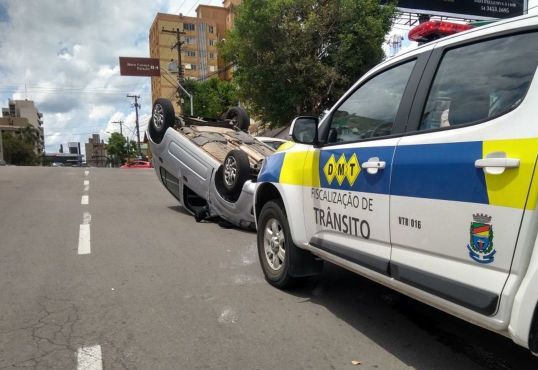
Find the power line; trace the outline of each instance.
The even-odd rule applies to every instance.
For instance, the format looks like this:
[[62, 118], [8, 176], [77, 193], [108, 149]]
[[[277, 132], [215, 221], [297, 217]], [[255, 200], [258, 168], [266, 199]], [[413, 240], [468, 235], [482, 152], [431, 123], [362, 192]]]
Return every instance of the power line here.
[[202, 81], [207, 79], [222, 72], [225, 72], [234, 66], [235, 66], [235, 63], [231, 63], [229, 64], [223, 68], [220, 69], [207, 75], [208, 76], [198, 78], [197, 81]]
[[172, 13], [174, 14], [179, 13], [184, 4], [185, 4], [187, 0], [184, 0], [175, 12]]
[[[124, 90], [116, 90], [112, 91], [102, 90], [71, 90], [59, 88], [57, 89], [41, 89], [35, 88], [33, 89], [28, 89], [26, 94], [35, 93], [62, 94], [95, 94], [99, 95], [100, 94], [104, 95], [117, 94], [127, 94], [134, 89]], [[0, 93], [16, 93], [18, 92], [23, 93], [17, 88], [0, 88]], [[141, 89], [142, 91], [146, 91], [148, 89]]]
[[197, 2], [190, 8], [188, 12], [186, 12], [186, 14], [190, 13], [195, 7], [197, 5], [200, 3], [200, 0], [197, 0], [199, 1], [195, 1]]

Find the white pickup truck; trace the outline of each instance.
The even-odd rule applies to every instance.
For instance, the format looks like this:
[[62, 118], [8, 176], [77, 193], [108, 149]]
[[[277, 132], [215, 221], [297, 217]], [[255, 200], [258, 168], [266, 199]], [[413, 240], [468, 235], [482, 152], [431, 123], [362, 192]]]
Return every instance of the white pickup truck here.
[[538, 175], [536, 171], [538, 148], [538, 16], [524, 16], [474, 29], [441, 39], [382, 63], [362, 77], [336, 104], [320, 123], [315, 117], [298, 117], [290, 130], [296, 144], [267, 158], [258, 176], [254, 195], [258, 250], [263, 271], [268, 282], [281, 289], [300, 277], [320, 272], [323, 260], [327, 260], [468, 321], [509, 337], [538, 354], [538, 212]]

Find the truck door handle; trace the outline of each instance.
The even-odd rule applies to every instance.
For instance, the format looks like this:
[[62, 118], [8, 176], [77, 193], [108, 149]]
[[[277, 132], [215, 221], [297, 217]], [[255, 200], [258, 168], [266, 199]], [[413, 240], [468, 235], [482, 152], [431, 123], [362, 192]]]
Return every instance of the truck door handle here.
[[484, 169], [484, 172], [488, 174], [497, 175], [502, 174], [506, 169], [513, 168], [518, 168], [520, 165], [520, 159], [516, 158], [507, 158], [506, 153], [502, 152], [495, 152], [488, 154], [485, 158], [479, 159], [475, 161], [475, 167]]
[[362, 163], [361, 167], [365, 169], [366, 169], [367, 173], [370, 174], [377, 174], [380, 169], [384, 169], [386, 166], [386, 162], [384, 161], [379, 161], [381, 160], [377, 157], [373, 157], [369, 159], [368, 160], [368, 161]]

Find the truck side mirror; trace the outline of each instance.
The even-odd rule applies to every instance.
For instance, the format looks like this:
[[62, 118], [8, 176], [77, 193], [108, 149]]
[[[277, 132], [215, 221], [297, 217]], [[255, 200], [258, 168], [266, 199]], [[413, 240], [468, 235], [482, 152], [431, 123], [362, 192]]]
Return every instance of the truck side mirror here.
[[298, 143], [305, 144], [313, 145], [317, 144], [318, 140], [318, 127], [319, 121], [317, 117], [309, 116], [301, 116], [294, 119], [291, 126], [290, 131], [290, 135], [293, 141]]

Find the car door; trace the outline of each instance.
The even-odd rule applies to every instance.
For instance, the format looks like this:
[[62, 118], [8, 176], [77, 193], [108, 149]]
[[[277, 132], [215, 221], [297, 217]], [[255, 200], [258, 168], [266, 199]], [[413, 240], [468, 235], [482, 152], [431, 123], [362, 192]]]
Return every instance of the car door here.
[[418, 91], [409, 121], [408, 134], [399, 142], [394, 155], [390, 207], [390, 228], [392, 244], [391, 273], [394, 278], [484, 315], [494, 315], [499, 304], [501, 293], [509, 275], [524, 211], [534, 209], [537, 195], [529, 195], [538, 149], [538, 128], [535, 124], [536, 84], [536, 67], [538, 59], [538, 32], [525, 32], [514, 34], [506, 34], [470, 41], [438, 45], [430, 60]]
[[427, 55], [397, 62], [368, 77], [344, 96], [320, 127], [320, 136], [324, 144], [319, 148], [312, 148], [305, 161], [304, 177], [309, 185], [303, 188], [303, 199], [306, 237], [310, 245], [323, 251], [380, 273], [386, 274], [390, 256], [389, 207], [390, 176], [394, 151], [406, 121], [412, 95], [405, 93], [414, 89], [420, 75], [420, 69], [424, 67]]

